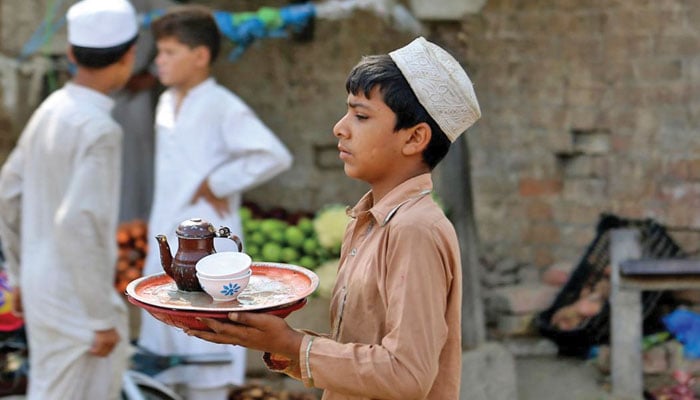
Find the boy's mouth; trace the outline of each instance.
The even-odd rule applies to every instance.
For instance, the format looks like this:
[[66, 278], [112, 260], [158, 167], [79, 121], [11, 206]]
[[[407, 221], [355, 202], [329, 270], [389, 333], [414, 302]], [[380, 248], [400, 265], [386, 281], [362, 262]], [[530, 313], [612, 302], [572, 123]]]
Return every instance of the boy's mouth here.
[[339, 151], [340, 154], [339, 155], [342, 159], [343, 155], [351, 155], [351, 154], [344, 146], [338, 145], [337, 147]]

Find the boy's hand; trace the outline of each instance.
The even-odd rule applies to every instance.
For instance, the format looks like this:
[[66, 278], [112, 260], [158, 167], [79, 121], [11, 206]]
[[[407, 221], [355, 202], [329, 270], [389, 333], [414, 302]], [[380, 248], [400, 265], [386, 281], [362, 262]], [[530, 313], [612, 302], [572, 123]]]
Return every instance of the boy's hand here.
[[112, 329], [100, 331], [96, 331], [93, 343], [90, 352], [92, 355], [100, 357], [105, 357], [109, 355], [116, 346], [119, 341], [120, 337], [116, 329], [112, 328]]
[[211, 190], [206, 179], [200, 184], [200, 185], [193, 197], [191, 203], [194, 204], [201, 198], [212, 206], [218, 215], [223, 218], [230, 213], [229, 204], [227, 198], [220, 198], [215, 195]]
[[12, 288], [12, 302], [11, 309], [13, 314], [17, 317], [23, 317], [23, 308], [21, 300], [22, 300], [21, 295], [21, 290], [19, 286], [17, 286]]
[[185, 333], [215, 343], [238, 345], [251, 349], [282, 355], [290, 359], [298, 359], [299, 351], [304, 334], [293, 329], [281, 318], [270, 314], [247, 312], [229, 313], [229, 319], [234, 323], [226, 323], [204, 317], [200, 320], [214, 332], [184, 329]]

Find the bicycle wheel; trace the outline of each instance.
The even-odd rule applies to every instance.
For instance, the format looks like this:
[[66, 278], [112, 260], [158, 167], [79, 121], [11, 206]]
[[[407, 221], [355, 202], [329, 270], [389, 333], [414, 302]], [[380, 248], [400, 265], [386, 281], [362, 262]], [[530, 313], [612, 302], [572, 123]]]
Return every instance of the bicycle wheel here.
[[[143, 385], [137, 385], [138, 389], [143, 399], [144, 400], [175, 400], [174, 398], [158, 389], [149, 386]], [[123, 393], [122, 398], [124, 400], [131, 400]]]
[[146, 375], [137, 371], [131, 370], [127, 370], [124, 375], [123, 379], [122, 394], [122, 400], [182, 400], [182, 398], [165, 385]]

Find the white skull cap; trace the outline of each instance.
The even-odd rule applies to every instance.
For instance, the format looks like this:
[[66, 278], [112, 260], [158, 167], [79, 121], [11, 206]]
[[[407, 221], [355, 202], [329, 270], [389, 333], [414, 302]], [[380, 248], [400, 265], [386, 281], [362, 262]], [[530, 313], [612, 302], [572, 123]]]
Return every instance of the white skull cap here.
[[475, 123], [481, 116], [480, 108], [470, 78], [457, 60], [442, 48], [422, 37], [419, 37], [405, 46], [388, 54], [396, 64], [408, 82], [419, 101], [448, 137], [451, 142], [455, 141], [464, 131]]
[[138, 32], [137, 15], [132, 5], [126, 0], [82, 0], [70, 7], [66, 16], [67, 20], [68, 40], [71, 45], [90, 48], [109, 48], [123, 44], [134, 38]]

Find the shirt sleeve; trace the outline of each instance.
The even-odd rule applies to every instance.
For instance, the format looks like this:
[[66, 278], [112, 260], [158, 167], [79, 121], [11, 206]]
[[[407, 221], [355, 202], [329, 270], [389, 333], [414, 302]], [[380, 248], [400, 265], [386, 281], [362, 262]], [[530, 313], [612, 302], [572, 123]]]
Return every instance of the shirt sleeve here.
[[20, 243], [21, 209], [21, 203], [23, 176], [24, 151], [21, 142], [12, 152], [0, 172], [0, 241], [2, 242], [3, 254], [5, 257], [5, 266], [7, 269], [9, 284], [13, 286], [19, 286], [20, 266], [20, 256], [21, 252]]
[[[378, 345], [355, 343], [341, 343], [325, 338], [315, 338], [308, 351], [308, 369], [315, 386], [349, 395], [387, 399], [425, 399], [438, 373], [439, 357], [447, 337], [447, 325], [446, 318], [447, 296], [452, 280], [446, 246], [436, 233], [431, 232], [431, 227], [413, 225], [393, 229], [386, 253], [387, 273], [385, 286], [387, 310], [384, 330], [386, 333]], [[301, 369], [302, 375], [307, 373], [302, 362]], [[353, 323], [346, 319], [343, 324]]]
[[115, 326], [112, 316], [114, 310], [113, 299], [114, 290], [113, 286], [116, 257], [116, 225], [118, 210], [121, 157], [121, 130], [115, 126], [111, 126], [82, 150], [75, 162], [75, 171], [55, 218], [55, 238], [66, 238], [57, 245], [57, 252], [70, 268], [73, 279], [82, 283], [75, 286], [77, 297], [86, 308], [89, 328], [95, 331], [109, 329]]
[[213, 193], [218, 197], [227, 197], [235, 193], [244, 191], [263, 183], [291, 167], [292, 161], [292, 155], [284, 145], [274, 134], [246, 105], [236, 110], [228, 113], [222, 122], [221, 127], [224, 143], [230, 154], [229, 159], [213, 171], [208, 178], [209, 185]]

